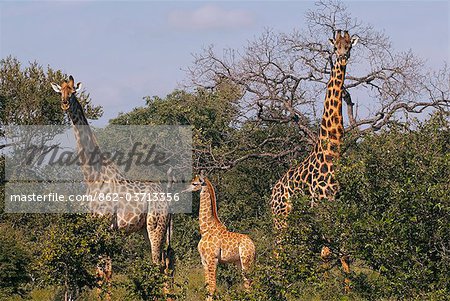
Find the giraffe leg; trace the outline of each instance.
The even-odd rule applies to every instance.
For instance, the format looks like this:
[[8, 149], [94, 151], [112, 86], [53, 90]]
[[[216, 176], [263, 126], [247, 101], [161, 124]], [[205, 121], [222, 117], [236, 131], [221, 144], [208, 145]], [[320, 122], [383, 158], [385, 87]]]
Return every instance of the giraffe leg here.
[[[166, 275], [166, 280], [164, 284], [163, 291], [165, 295], [170, 295], [170, 293], [173, 288], [173, 283], [175, 264], [175, 253], [169, 244], [168, 248], [163, 252], [164, 272], [165, 277]], [[171, 301], [173, 299], [169, 298], [168, 297], [167, 301]]]
[[105, 281], [107, 286], [106, 290], [106, 295], [105, 299], [106, 301], [110, 301], [111, 299], [111, 291], [112, 273], [112, 261], [110, 256], [107, 256], [106, 260], [105, 261]]
[[[104, 300], [111, 301], [111, 291], [110, 293], [111, 286], [112, 268], [112, 264], [110, 256], [105, 257], [101, 256], [97, 265], [96, 273], [97, 285], [97, 296], [98, 300]], [[106, 284], [106, 289], [105, 287]]]
[[244, 288], [247, 292], [248, 291], [250, 290], [252, 281], [247, 277], [249, 271], [252, 266], [255, 259], [255, 248], [254, 244], [250, 238], [246, 237], [243, 242], [241, 246], [239, 248], [241, 268], [244, 281]]
[[281, 253], [283, 246], [283, 241], [288, 225], [286, 216], [280, 216], [274, 216], [275, 236], [275, 246], [273, 250], [273, 254], [275, 259], [278, 261], [279, 257], [280, 252]]
[[104, 276], [104, 268], [100, 260], [97, 264], [96, 271], [96, 278], [97, 294], [97, 298], [98, 300], [102, 300], [102, 291]]
[[[146, 238], [150, 243], [152, 260], [153, 264], [154, 264], [160, 267], [162, 274], [163, 272], [166, 276], [170, 276], [165, 272], [167, 271], [166, 266], [166, 259], [172, 260], [173, 258], [167, 258], [168, 253], [164, 254], [166, 250], [162, 250], [164, 238], [166, 231], [167, 222], [167, 218], [155, 216], [148, 216], [147, 221], [146, 231], [144, 233]], [[163, 288], [163, 294], [167, 297], [170, 293], [170, 283], [168, 283], [168, 280], [165, 280]], [[167, 301], [172, 300], [168, 296]]]
[[162, 227], [156, 226], [151, 223], [147, 223], [147, 237], [150, 243], [151, 248], [152, 262], [158, 266], [162, 264], [161, 260], [162, 260], [161, 254], [164, 234], [164, 229], [163, 231]]
[[330, 267], [331, 251], [328, 246], [323, 246], [321, 252], [321, 257], [323, 262], [322, 264], [322, 268], [324, 271], [324, 275], [326, 276], [328, 275], [328, 271]]
[[212, 301], [216, 288], [216, 272], [218, 261], [219, 260], [215, 259], [204, 263], [205, 282], [207, 290], [207, 294], [206, 301]]
[[349, 256], [347, 255], [343, 255], [340, 259], [343, 270], [346, 275], [344, 280], [345, 286], [344, 288], [346, 293], [349, 293], [351, 289], [350, 286], [351, 282], [349, 278], [350, 271], [350, 267]]
[[172, 214], [169, 214], [169, 218], [168, 220], [165, 238], [166, 240], [166, 246], [167, 246], [163, 254], [164, 269], [164, 273], [167, 277], [167, 282], [165, 285], [168, 289], [168, 291], [172, 290], [173, 288], [175, 268], [175, 252], [171, 245], [171, 241], [173, 226], [172, 218]]

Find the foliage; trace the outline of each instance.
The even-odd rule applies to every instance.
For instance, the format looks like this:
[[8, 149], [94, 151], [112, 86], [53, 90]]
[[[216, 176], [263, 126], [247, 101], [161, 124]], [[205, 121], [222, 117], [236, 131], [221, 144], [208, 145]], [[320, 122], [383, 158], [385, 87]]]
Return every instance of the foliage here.
[[2, 298], [16, 294], [25, 294], [25, 286], [30, 280], [29, 268], [31, 257], [31, 255], [21, 233], [18, 231], [5, 224], [0, 224], [0, 298]]
[[140, 258], [131, 264], [126, 274], [129, 275], [129, 281], [126, 285], [128, 291], [131, 292], [131, 296], [135, 298], [135, 300], [150, 300], [161, 299], [164, 297], [163, 293], [163, 289], [165, 281], [166, 280], [164, 276], [160, 271], [160, 268], [152, 264], [151, 258], [149, 256], [146, 258]]
[[193, 133], [194, 169], [219, 170], [227, 170], [237, 165], [244, 160], [261, 158], [270, 160], [288, 157], [290, 159], [297, 156], [304, 150], [304, 144], [299, 144], [300, 140], [296, 131], [285, 124], [248, 123], [240, 124], [241, 115], [237, 102], [240, 91], [236, 85], [224, 81], [219, 83], [214, 89], [206, 89], [200, 88], [191, 93], [184, 91], [175, 91], [164, 98], [156, 97], [145, 97], [147, 106], [135, 109], [112, 120], [111, 124], [159, 125], [163, 124], [178, 125], [189, 125], [193, 127]]
[[[21, 63], [15, 58], [11, 56], [0, 60], [0, 126], [7, 125], [48, 125], [63, 124], [69, 121], [64, 118], [64, 114], [61, 109], [59, 96], [52, 89], [50, 83], [53, 82], [60, 83], [69, 76], [63, 74], [60, 70], [55, 70], [49, 67], [46, 70], [36, 62], [31, 63], [27, 67], [23, 68]], [[102, 115], [102, 111], [101, 107], [92, 105], [88, 94], [84, 92], [79, 95], [79, 99], [88, 115], [88, 118], [95, 119]]]
[[[193, 72], [197, 84], [192, 91], [177, 90], [164, 97], [145, 97], [146, 105], [112, 119], [111, 124], [158, 125], [162, 124], [191, 125], [194, 133], [193, 144], [194, 170], [205, 169], [216, 190], [219, 217], [230, 230], [249, 234], [256, 243], [257, 261], [252, 272], [253, 288], [249, 293], [242, 290], [240, 272], [233, 266], [218, 266], [218, 294], [221, 300], [354, 300], [443, 299], [450, 295], [450, 246], [449, 151], [450, 137], [448, 115], [436, 114], [427, 121], [396, 125], [398, 111], [421, 112], [428, 106], [443, 107], [448, 104], [448, 71], [446, 65], [441, 72], [425, 74], [420, 69], [422, 62], [410, 53], [400, 53], [388, 58], [386, 65], [383, 57], [393, 52], [388, 39], [371, 28], [356, 24], [362, 46], [353, 50], [349, 71], [355, 70], [351, 64], [370, 64], [371, 77], [354, 75], [347, 83], [349, 91], [375, 87], [367, 93], [378, 101], [379, 114], [359, 121], [365, 133], [374, 130], [379, 132], [353, 138], [348, 135], [338, 170], [340, 192], [335, 202], [324, 201], [312, 208], [305, 197], [293, 198], [294, 210], [289, 217], [290, 228], [283, 236], [277, 259], [273, 256], [275, 241], [268, 202], [273, 184], [289, 166], [297, 164], [309, 149], [320, 100], [329, 66], [329, 50], [321, 46], [330, 33], [328, 28], [352, 27], [352, 19], [341, 3], [321, 1], [318, 10], [307, 15], [311, 26], [303, 33], [280, 34], [269, 31], [258, 40], [250, 42], [243, 55], [223, 60], [222, 70], [218, 67], [222, 60], [211, 49], [197, 58]], [[161, 297], [164, 278], [143, 254], [150, 254], [148, 243], [139, 235], [123, 236], [109, 231], [107, 223], [82, 215], [6, 214], [0, 209], [0, 298], [33, 289], [29, 296], [36, 300], [60, 299], [65, 291], [82, 300], [90, 300], [97, 257], [106, 253], [112, 255], [114, 275], [118, 300], [147, 300]], [[50, 88], [50, 81], [59, 82], [68, 76], [49, 67], [45, 70], [35, 62], [24, 68], [17, 59], [10, 57], [0, 61], [0, 125], [13, 124], [68, 124], [61, 110], [58, 96]], [[189, 301], [204, 298], [203, 275], [197, 248], [200, 236], [198, 229], [198, 196], [193, 196], [193, 214], [175, 215], [172, 242], [176, 255], [176, 281], [181, 300], [188, 289]], [[339, 256], [350, 254], [352, 293], [345, 295], [343, 289], [344, 274], [340, 268]], [[88, 94], [82, 93], [79, 97], [90, 118], [101, 116], [101, 108], [92, 105]], [[320, 257], [320, 249], [325, 245], [332, 249], [331, 269], [326, 269]], [[1, 168], [0, 199], [4, 197], [4, 172]], [[338, 14], [345, 23], [326, 25]], [[22, 235], [18, 229], [28, 229]], [[1, 157], [0, 167], [5, 165]]]
[[[17, 245], [10, 245], [8, 233], [2, 231], [2, 249], [0, 255], [10, 259], [12, 264], [18, 264], [16, 273], [23, 273], [22, 269], [26, 269], [26, 276], [18, 274], [12, 294], [16, 292], [24, 280], [48, 284], [54, 283], [66, 285], [66, 289], [78, 290], [92, 279], [89, 269], [92, 242], [86, 241], [86, 236], [91, 229], [81, 221], [81, 216], [67, 215], [51, 216], [43, 214], [7, 214], [3, 213], [4, 185], [5, 181], [4, 166], [4, 156], [0, 162], [2, 184], [0, 188], [1, 204], [0, 220], [16, 229], [33, 229], [23, 236], [27, 248], [25, 253], [22, 241], [17, 241]], [[11, 56], [0, 60], [0, 136], [3, 136], [4, 125], [59, 125], [69, 123], [60, 106], [60, 97], [52, 89], [50, 83], [55, 82], [59, 83], [68, 77], [59, 70], [55, 70], [49, 67], [45, 69], [36, 62], [31, 63], [25, 67], [15, 58]], [[78, 97], [89, 118], [99, 118], [102, 114], [101, 107], [92, 105], [88, 94], [82, 92]], [[3, 140], [0, 148], [10, 147], [9, 143], [4, 144]], [[6, 277], [1, 284], [10, 285]], [[10, 251], [3, 250], [8, 246], [12, 247]], [[21, 266], [20, 260], [26, 260]], [[6, 270], [4, 276], [9, 277]], [[12, 256], [9, 252], [15, 252]]]
[[[216, 50], [213, 45], [194, 55], [194, 62], [188, 71], [193, 87], [213, 87], [224, 80], [235, 85], [239, 90], [241, 118], [238, 122], [259, 121], [278, 124], [283, 123], [296, 127], [301, 133], [296, 134], [310, 144], [314, 143], [315, 133], [310, 129], [311, 121], [321, 117], [325, 89], [332, 69], [333, 49], [328, 42], [329, 38], [334, 38], [337, 30], [348, 30], [350, 34], [359, 37], [359, 42], [352, 48], [344, 87], [345, 91], [343, 99], [347, 106], [348, 129], [357, 128], [362, 131], [377, 131], [390, 124], [398, 122], [398, 117], [404, 113], [410, 115], [422, 112], [428, 108], [448, 109], [450, 96], [449, 70], [446, 64], [439, 70], [430, 70], [423, 59], [415, 55], [412, 51], [395, 49], [389, 37], [366, 22], [351, 15], [350, 10], [342, 1], [318, 0], [314, 9], [305, 13], [305, 23], [289, 32], [278, 32], [272, 29], [268, 29], [237, 49]], [[364, 95], [372, 106], [373, 112], [367, 113], [356, 112], [350, 95]]]
[[108, 220], [93, 217], [83, 214], [65, 214], [60, 216], [58, 222], [49, 226], [39, 242], [40, 248], [36, 263], [41, 279], [43, 279], [47, 285], [56, 285], [63, 286], [68, 293], [76, 297], [82, 289], [86, 287], [91, 288], [95, 285], [95, 268], [98, 261], [98, 256], [106, 254], [112, 257], [118, 250], [118, 243], [113, 240], [117, 237], [110, 232]]
[[371, 135], [353, 147], [341, 162], [339, 180], [342, 184], [339, 200], [330, 209], [337, 213], [330, 223], [335, 224], [341, 233], [342, 246], [351, 252], [354, 258], [358, 259], [385, 279], [388, 285], [383, 288], [385, 294], [392, 294], [401, 298], [407, 298], [418, 293], [431, 291], [448, 293], [450, 288], [449, 276], [450, 266], [450, 196], [448, 192], [450, 181], [450, 133], [449, 122], [443, 114], [436, 114], [428, 122], [414, 124], [409, 128], [393, 128], [378, 135]]
[[[448, 193], [450, 182], [449, 165], [450, 125], [444, 114], [436, 114], [428, 122], [411, 124], [409, 128], [395, 127], [378, 134], [371, 135], [357, 141], [346, 141], [353, 146], [342, 158], [339, 167], [340, 194], [334, 202], [324, 201], [311, 209], [307, 198], [300, 197], [293, 200], [294, 210], [289, 217], [289, 228], [282, 237], [281, 248], [277, 248], [277, 259], [270, 255], [260, 258], [254, 276], [254, 290], [249, 293], [235, 292], [232, 300], [281, 300], [338, 299], [363, 300], [398, 299], [405, 300], [442, 299], [449, 295], [450, 289], [448, 274], [450, 267], [450, 199]], [[344, 253], [351, 256], [351, 280], [352, 292], [345, 296], [343, 282], [345, 275], [340, 266], [340, 258]], [[328, 270], [319, 256], [321, 247], [327, 245], [333, 251]]]

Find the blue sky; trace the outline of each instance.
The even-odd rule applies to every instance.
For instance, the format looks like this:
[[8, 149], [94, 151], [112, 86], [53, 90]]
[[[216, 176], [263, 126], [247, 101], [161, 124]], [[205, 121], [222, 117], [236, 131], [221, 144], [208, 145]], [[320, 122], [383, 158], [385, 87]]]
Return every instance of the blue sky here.
[[[2, 58], [12, 54], [24, 63], [36, 60], [41, 64], [74, 75], [76, 81], [82, 81], [86, 90], [90, 93], [94, 103], [104, 106], [105, 115], [94, 125], [102, 125], [121, 112], [126, 112], [137, 106], [145, 105], [141, 97], [149, 95], [165, 96], [187, 79], [184, 71], [193, 61], [192, 53], [201, 52], [202, 48], [212, 44], [219, 50], [230, 47], [239, 48], [263, 32], [265, 28], [272, 28], [276, 31], [287, 32], [305, 27], [304, 13], [315, 6], [313, 1], [230, 1], [226, 2], [176, 1], [144, 1], [126, 2], [112, 1], [0, 2], [0, 54]], [[450, 40], [449, 1], [354, 1], [345, 2], [352, 16], [372, 25], [379, 30], [383, 30], [392, 40], [395, 49], [400, 51], [411, 49], [419, 56], [425, 59], [432, 68], [438, 69], [444, 61], [449, 62]]]

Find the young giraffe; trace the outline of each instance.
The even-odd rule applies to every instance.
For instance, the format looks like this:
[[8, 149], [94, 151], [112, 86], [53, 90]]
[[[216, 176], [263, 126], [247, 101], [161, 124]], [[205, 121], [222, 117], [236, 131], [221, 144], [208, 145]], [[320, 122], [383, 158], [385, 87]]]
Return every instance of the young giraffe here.
[[[74, 86], [74, 78], [70, 76], [69, 81], [65, 81], [60, 85], [52, 83], [52, 88], [61, 95], [61, 107], [68, 115], [72, 122], [77, 145], [77, 152], [87, 189], [87, 195], [95, 196], [116, 193], [120, 196], [119, 200], [127, 200], [126, 195], [137, 195], [134, 193], [159, 193], [163, 192], [160, 184], [152, 182], [129, 181], [123, 176], [114, 163], [100, 155], [99, 148], [96, 138], [89, 126], [82, 107], [75, 96], [81, 87], [81, 82]], [[135, 201], [131, 202], [121, 201], [115, 202], [99, 201], [98, 197], [88, 204], [91, 212], [97, 216], [111, 215], [111, 227], [115, 229], [122, 229], [127, 233], [143, 231], [146, 239], [150, 241], [152, 260], [154, 264], [161, 264], [162, 245], [168, 222], [168, 207], [166, 202], [155, 202]], [[102, 263], [97, 268], [98, 285], [100, 290], [103, 283], [107, 284], [106, 300], [110, 300], [111, 259], [109, 257], [100, 259]]]
[[[297, 167], [290, 168], [284, 176], [273, 186], [271, 201], [271, 208], [274, 220], [274, 225], [277, 231], [281, 231], [288, 226], [286, 221], [287, 217], [292, 209], [292, 205], [290, 199], [293, 195], [301, 193], [307, 193], [311, 198], [311, 206], [317, 200], [326, 198], [332, 201], [338, 188], [334, 175], [334, 162], [340, 157], [340, 148], [342, 141], [343, 131], [342, 101], [343, 87], [347, 62], [350, 56], [350, 50], [358, 41], [357, 37], [350, 37], [349, 33], [345, 31], [343, 37], [340, 30], [338, 30], [335, 39], [330, 39], [330, 43], [334, 46], [334, 52], [337, 58], [335, 63], [332, 69], [330, 78], [328, 82], [323, 115], [319, 132], [319, 136], [314, 148], [307, 158]], [[322, 258], [327, 262], [332, 252], [328, 247], [323, 247], [321, 254]], [[341, 261], [345, 273], [348, 274], [349, 270], [348, 256], [342, 256]], [[346, 278], [346, 290], [348, 290], [349, 280]]]
[[249, 236], [242, 234], [228, 231], [218, 218], [217, 212], [215, 192], [211, 182], [205, 177], [197, 175], [191, 182], [191, 185], [184, 191], [197, 191], [201, 190], [200, 195], [199, 223], [200, 227], [200, 232], [202, 237], [198, 245], [198, 250], [201, 257], [205, 275], [205, 281], [208, 292], [207, 301], [212, 300], [216, 287], [216, 271], [218, 263], [236, 263], [242, 270], [245, 290], [250, 288], [251, 282], [246, 275], [255, 260], [255, 247], [253, 242]]

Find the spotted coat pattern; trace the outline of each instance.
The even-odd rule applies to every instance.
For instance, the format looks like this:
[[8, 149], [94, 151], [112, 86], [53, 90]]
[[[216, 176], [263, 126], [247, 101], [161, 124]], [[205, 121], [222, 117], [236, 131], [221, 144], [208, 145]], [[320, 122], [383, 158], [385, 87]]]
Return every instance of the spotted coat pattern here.
[[224, 224], [218, 219], [215, 192], [211, 183], [208, 179], [201, 176], [196, 176], [192, 181], [190, 186], [186, 191], [200, 191], [200, 199], [199, 222], [201, 237], [198, 247], [204, 269], [205, 281], [207, 287], [208, 295], [206, 300], [212, 300], [216, 287], [216, 271], [218, 263], [235, 263], [241, 268], [244, 280], [244, 287], [249, 290], [251, 282], [247, 275], [247, 273], [251, 267], [255, 259], [255, 245], [248, 235], [228, 231]]

